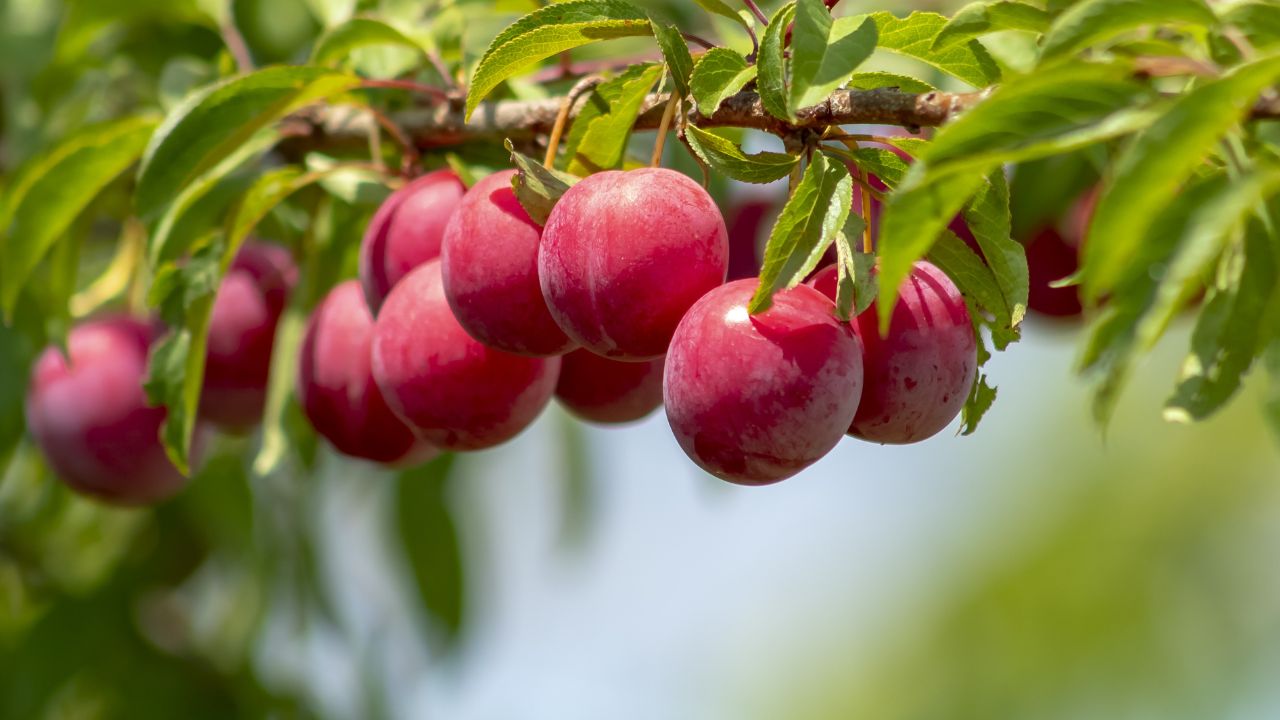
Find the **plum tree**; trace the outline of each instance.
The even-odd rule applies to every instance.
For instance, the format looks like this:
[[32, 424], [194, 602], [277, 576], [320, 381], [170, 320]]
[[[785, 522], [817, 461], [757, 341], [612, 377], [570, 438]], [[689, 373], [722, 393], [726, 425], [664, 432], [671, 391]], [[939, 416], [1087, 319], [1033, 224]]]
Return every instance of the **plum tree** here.
[[471, 336], [496, 349], [518, 354], [536, 356], [560, 355], [575, 345], [556, 323], [546, 305], [539, 282], [537, 256], [542, 231], [519, 203], [511, 186], [515, 170], [507, 170], [487, 176], [466, 193], [447, 228], [443, 240], [441, 259], [445, 295], [457, 320]]
[[[958, 288], [939, 268], [925, 261], [918, 261], [901, 289], [886, 336], [881, 337], [874, 304], [850, 322], [862, 344], [865, 381], [858, 410], [848, 430], [851, 435], [882, 444], [906, 444], [924, 440], [945, 428], [959, 413], [974, 381], [977, 366], [976, 342], [971, 319]], [[814, 287], [830, 298], [836, 295], [837, 271], [834, 266], [826, 268], [811, 280]]]
[[608, 359], [586, 350], [579, 349], [564, 355], [555, 394], [560, 403], [576, 416], [590, 422], [605, 424], [616, 424], [632, 422], [645, 417], [662, 404], [664, 358], [646, 361], [626, 362]]
[[415, 267], [439, 256], [444, 233], [450, 219], [466, 189], [460, 178], [452, 170], [444, 169], [431, 172], [409, 183], [389, 196], [378, 209], [367, 228], [360, 247], [359, 270], [361, 285], [370, 309], [376, 315], [387, 295], [399, 280]]
[[724, 282], [728, 264], [727, 228], [715, 202], [699, 184], [679, 173], [658, 167], [627, 171], [608, 171], [589, 176], [566, 191], [552, 210], [545, 227], [538, 262], [541, 289], [553, 316], [567, 335], [591, 351], [617, 360], [646, 360], [663, 355], [683, 314], [706, 292]]
[[403, 464], [427, 459], [436, 449], [416, 436], [412, 430], [393, 414], [375, 383], [370, 370], [370, 351], [374, 329], [374, 322], [358, 283], [353, 280], [335, 286], [317, 307], [308, 322], [299, 356], [298, 397], [305, 414], [312, 425], [338, 451], [349, 456], [387, 464]]
[[157, 335], [156, 328], [148, 322], [125, 316], [106, 316], [79, 324], [69, 332], [67, 358], [57, 348], [47, 348], [36, 361], [27, 394], [26, 411], [30, 431], [52, 469], [72, 489], [111, 503], [125, 505], [151, 504], [169, 497], [183, 487], [186, 481], [169, 460], [158, 436], [167, 411], [162, 407], [149, 406], [143, 388], [149, 346]]
[[535, 420], [553, 395], [560, 367], [560, 357], [538, 358], [519, 356], [491, 348], [471, 337], [455, 318], [444, 295], [440, 260], [433, 260], [415, 269], [392, 290], [375, 325], [372, 353], [372, 373], [392, 409], [425, 439], [447, 450], [475, 450], [490, 447], [511, 439]]
[[746, 307], [759, 282], [750, 278], [726, 284], [709, 292], [688, 311], [676, 330], [666, 362], [664, 396], [668, 421], [681, 447], [691, 459], [713, 475], [737, 484], [764, 485], [790, 477], [820, 459], [836, 445], [849, 427], [858, 408], [863, 384], [862, 350], [850, 326], [835, 319], [833, 302], [818, 291], [804, 285], [775, 294], [771, 308], [752, 317]]
[[238, 253], [218, 290], [210, 319], [204, 377], [199, 412], [203, 419], [227, 429], [243, 429], [258, 423], [262, 417], [277, 325], [297, 276], [297, 268], [287, 250], [277, 245], [249, 242]]

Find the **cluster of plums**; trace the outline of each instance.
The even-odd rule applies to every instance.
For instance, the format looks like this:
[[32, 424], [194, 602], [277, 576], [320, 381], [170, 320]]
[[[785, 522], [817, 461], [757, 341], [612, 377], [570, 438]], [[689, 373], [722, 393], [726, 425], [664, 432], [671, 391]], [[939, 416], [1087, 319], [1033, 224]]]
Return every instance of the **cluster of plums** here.
[[[707, 191], [684, 175], [664, 169], [598, 172], [567, 190], [542, 228], [529, 217], [512, 191], [513, 170], [492, 174], [469, 189], [448, 169], [427, 174], [392, 194], [373, 217], [361, 244], [360, 278], [335, 286], [310, 317], [300, 352], [297, 394], [305, 414], [320, 435], [342, 454], [390, 465], [416, 464], [442, 451], [472, 451], [502, 444], [530, 425], [554, 396], [572, 413], [591, 423], [624, 423], [643, 418], [662, 404], [679, 445], [704, 470], [731, 482], [758, 486], [790, 477], [828, 453], [845, 434], [880, 443], [912, 443], [938, 433], [959, 413], [975, 376], [976, 350], [971, 320], [957, 287], [938, 268], [921, 261], [903, 287], [886, 337], [877, 332], [874, 307], [847, 323], [834, 315], [836, 269], [826, 267], [805, 284], [777, 294], [770, 309], [752, 316], [746, 307], [758, 284], [753, 277], [726, 282], [730, 248], [724, 219]], [[28, 400], [29, 427], [57, 472], [73, 487], [112, 501], [139, 504], [164, 498], [183, 483], [155, 439], [165, 410], [147, 406], [141, 387], [147, 349], [158, 328], [136, 319], [110, 317], [87, 321], [71, 332], [69, 361], [50, 348], [38, 361]], [[242, 250], [216, 299], [200, 415], [202, 422], [231, 429], [252, 426], [261, 416], [275, 327], [296, 271], [286, 254], [270, 245], [250, 244]]]

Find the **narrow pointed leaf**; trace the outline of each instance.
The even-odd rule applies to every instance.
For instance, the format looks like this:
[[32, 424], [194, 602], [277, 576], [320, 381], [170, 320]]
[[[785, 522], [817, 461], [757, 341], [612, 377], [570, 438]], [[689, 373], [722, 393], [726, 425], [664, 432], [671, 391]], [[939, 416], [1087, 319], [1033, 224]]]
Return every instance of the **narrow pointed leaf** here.
[[771, 20], [762, 37], [757, 59], [757, 89], [764, 107], [771, 115], [784, 120], [791, 119], [788, 108], [787, 75], [787, 67], [784, 51], [785, 30], [790, 25], [795, 14], [796, 8], [794, 3], [787, 3], [778, 10]]
[[692, 57], [687, 44], [680, 32], [674, 25], [664, 25], [653, 21], [652, 29], [659, 46], [673, 82], [680, 97], [688, 97], [690, 93], [690, 78], [694, 65]]
[[748, 306], [750, 313], [763, 312], [771, 306], [773, 293], [797, 285], [815, 269], [825, 251], [844, 226], [852, 205], [852, 178], [843, 164], [830, 162], [821, 154], [816, 153], [780, 214], [770, 235], [760, 276], [760, 283]]

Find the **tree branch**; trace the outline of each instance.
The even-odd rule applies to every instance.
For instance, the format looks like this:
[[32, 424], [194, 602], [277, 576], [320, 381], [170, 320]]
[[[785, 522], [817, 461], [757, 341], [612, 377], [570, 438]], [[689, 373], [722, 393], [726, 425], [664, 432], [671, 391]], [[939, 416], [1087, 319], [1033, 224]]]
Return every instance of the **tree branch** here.
[[[732, 127], [754, 129], [785, 137], [804, 131], [849, 124], [886, 124], [914, 128], [939, 126], [984, 98], [986, 93], [960, 93], [934, 92], [915, 94], [886, 88], [870, 90], [839, 90], [820, 104], [799, 110], [796, 124], [780, 121], [765, 110], [757, 92], [743, 91], [726, 99], [715, 113], [709, 116], [691, 111], [688, 122], [703, 128]], [[469, 122], [464, 122], [461, 99], [453, 94], [448, 101], [396, 113], [392, 117], [420, 149], [447, 147], [471, 141], [503, 140], [525, 141], [550, 132], [563, 102], [562, 96], [532, 101], [503, 101], [480, 104]], [[307, 145], [332, 146], [348, 141], [361, 142], [367, 137], [369, 116], [355, 108], [318, 106], [304, 110], [291, 118], [292, 129]], [[650, 94], [643, 103], [635, 127], [639, 130], [655, 130], [659, 125], [669, 94]], [[1259, 99], [1250, 112], [1251, 119], [1280, 119], [1280, 97], [1270, 92]], [[569, 117], [575, 117], [588, 100], [584, 97], [575, 102]]]

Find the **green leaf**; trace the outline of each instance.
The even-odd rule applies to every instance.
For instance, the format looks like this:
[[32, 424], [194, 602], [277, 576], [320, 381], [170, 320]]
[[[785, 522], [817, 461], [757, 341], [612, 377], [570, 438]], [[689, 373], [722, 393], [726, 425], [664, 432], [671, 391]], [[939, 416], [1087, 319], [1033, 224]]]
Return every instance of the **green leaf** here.
[[934, 40], [947, 23], [947, 18], [939, 14], [927, 12], [913, 12], [905, 18], [898, 18], [888, 12], [881, 11], [871, 15], [877, 25], [880, 48], [919, 60], [976, 88], [983, 88], [1001, 80], [999, 67], [982, 46], [974, 40], [942, 49], [932, 50]]
[[680, 97], [684, 98], [690, 96], [690, 79], [694, 65], [687, 43], [678, 28], [673, 25], [663, 25], [657, 22], [652, 22], [652, 30], [659, 46], [673, 82]]
[[1131, 70], [1123, 64], [1108, 65], [1076, 63], [1050, 68], [1012, 79], [998, 87], [989, 97], [940, 130], [923, 155], [931, 173], [967, 172], [986, 173], [996, 164], [1021, 161], [1061, 153], [1148, 126], [1151, 120], [1150, 112], [1132, 106], [1150, 93], [1131, 79]]
[[662, 73], [662, 66], [655, 64], [641, 64], [632, 66], [618, 76], [595, 87], [578, 115], [574, 120], [566, 142], [569, 172], [584, 175], [604, 169], [621, 168], [627, 144], [644, 101]]
[[[966, 243], [949, 230], [944, 230], [929, 249], [927, 259], [953, 280], [970, 305], [986, 309], [996, 316], [999, 328], [1012, 328], [1011, 313], [1006, 304], [1002, 287], [992, 270]], [[885, 287], [886, 280], [881, 276], [881, 288]]]
[[771, 307], [773, 294], [782, 289], [796, 286], [815, 269], [827, 248], [844, 226], [852, 205], [852, 179], [843, 163], [829, 162], [824, 155], [815, 154], [782, 210], [768, 241], [758, 287], [747, 308], [754, 315]]
[[512, 186], [517, 199], [531, 218], [540, 225], [544, 225], [554, 205], [565, 192], [581, 179], [576, 176], [547, 168], [540, 163], [515, 151], [510, 140], [506, 140], [505, 145], [518, 172], [513, 179]]
[[883, 88], [895, 88], [908, 93], [927, 93], [937, 89], [931, 85], [921, 80], [909, 76], [880, 71], [858, 72], [851, 76], [846, 86], [851, 89], [869, 90]]
[[790, 25], [797, 9], [793, 1], [781, 6], [774, 15], [763, 35], [757, 57], [757, 89], [764, 107], [771, 115], [783, 120], [790, 119], [786, 83], [787, 71], [784, 50], [785, 29]]
[[986, 374], [979, 373], [976, 378], [966, 402], [961, 411], [961, 423], [960, 436], [967, 436], [975, 432], [981, 420], [992, 406], [997, 396], [997, 389], [988, 384]]
[[837, 261], [837, 280], [836, 315], [839, 319], [847, 321], [865, 311], [875, 300], [877, 288], [874, 253], [863, 253], [856, 247], [865, 223], [862, 218], [850, 211], [845, 227], [836, 235]]
[[190, 184], [257, 134], [259, 130], [300, 108], [356, 87], [361, 81], [356, 76], [316, 67], [274, 67], [217, 83], [187, 98], [154, 133], [144, 156], [134, 200], [139, 213], [146, 221], [156, 218], [170, 202]]
[[922, 182], [924, 166], [917, 163], [896, 191], [888, 196], [880, 229], [879, 253], [880, 257], [880, 294], [877, 305], [882, 333], [886, 331], [901, 284], [908, 277], [915, 261], [924, 256], [955, 215], [984, 183], [984, 176], [973, 174], [954, 174], [932, 182]]
[[1193, 333], [1191, 351], [1183, 366], [1178, 385], [1164, 412], [1165, 419], [1178, 422], [1204, 419], [1220, 409], [1239, 389], [1242, 375], [1249, 369], [1258, 353], [1271, 338], [1264, 335], [1258, 318], [1264, 317], [1277, 281], [1277, 261], [1262, 223], [1256, 217], [1247, 226], [1237, 259], [1224, 261], [1226, 279], [1209, 298]]
[[1217, 19], [1212, 10], [1201, 0], [1083, 0], [1061, 13], [1044, 36], [1041, 55], [1042, 61], [1069, 56], [1078, 50], [1101, 41], [1148, 25], [1163, 26], [1179, 23], [1208, 27], [1216, 24]]
[[17, 171], [0, 200], [0, 300], [5, 317], [11, 317], [21, 290], [35, 268], [57, 242], [66, 235], [72, 224], [100, 192], [139, 158], [156, 124], [155, 118], [135, 117], [88, 127], [70, 136], [51, 149], [32, 158]]
[[248, 140], [192, 181], [165, 207], [164, 212], [157, 221], [147, 240], [147, 257], [149, 265], [154, 268], [165, 261], [175, 259], [188, 250], [190, 245], [210, 229], [197, 221], [192, 222], [192, 216], [200, 214], [192, 210], [213, 193], [227, 176], [258, 157], [276, 144], [281, 136], [275, 128], [266, 128]]
[[386, 21], [372, 17], [354, 17], [324, 33], [315, 43], [310, 61], [314, 65], [332, 65], [348, 57], [353, 50], [374, 45], [392, 45], [405, 47], [426, 55], [423, 46]]
[[1219, 79], [1208, 81], [1179, 97], [1153, 125], [1138, 136], [1117, 161], [1092, 220], [1089, 240], [1084, 249], [1082, 290], [1086, 299], [1094, 302], [1130, 271], [1140, 243], [1158, 210], [1173, 202], [1182, 187], [1225, 133], [1239, 123], [1260, 92], [1280, 78], [1280, 56], [1272, 56], [1238, 67]]
[[161, 439], [167, 453], [177, 469], [185, 475], [190, 474], [189, 459], [204, 370], [208, 329], [217, 285], [221, 277], [220, 262], [223, 254], [221, 245], [214, 239], [196, 250], [181, 267], [169, 264], [154, 277], [149, 297], [152, 303], [161, 307], [161, 314], [172, 330], [151, 349], [145, 388], [151, 403], [167, 407], [167, 415], [161, 430]]
[[1010, 207], [1009, 188], [1002, 168], [996, 168], [963, 211], [964, 220], [977, 241], [987, 264], [993, 272], [1008, 311], [1010, 326], [1018, 326], [1026, 312], [1029, 283], [1028, 267], [1023, 245], [1011, 237], [1012, 217]]
[[713, 48], [702, 55], [694, 66], [690, 80], [690, 92], [697, 106], [698, 111], [704, 116], [713, 115], [724, 100], [740, 91], [747, 83], [756, 78], [757, 66], [748, 64], [741, 54], [725, 48]]
[[466, 100], [465, 117], [468, 121], [478, 104], [502, 82], [540, 61], [564, 51], [602, 40], [649, 35], [653, 32], [648, 17], [637, 7], [621, 0], [568, 0], [543, 7], [523, 17], [494, 38], [475, 69]]
[[825, 99], [846, 81], [853, 71], [873, 53], [877, 42], [877, 29], [874, 20], [865, 17], [833, 19], [830, 12], [822, 0], [798, 0], [792, 45], [791, 80], [788, 108], [794, 121], [797, 109], [813, 105]]
[[1181, 239], [1179, 249], [1167, 266], [1155, 290], [1151, 305], [1138, 328], [1137, 334], [1140, 349], [1150, 351], [1178, 312], [1200, 292], [1214, 265], [1233, 237], [1242, 230], [1254, 208], [1266, 198], [1280, 192], [1280, 171], [1272, 170], [1267, 172], [1251, 174], [1231, 182], [1225, 179], [1211, 186], [1205, 196], [1192, 198], [1184, 194], [1179, 203], [1187, 205], [1187, 218], [1178, 234]]
[[396, 528], [422, 606], [448, 647], [456, 643], [464, 626], [466, 602], [466, 576], [458, 527], [448, 501], [447, 492], [454, 462], [454, 455], [446, 455], [419, 468], [403, 472], [397, 480], [395, 502]]
[[690, 125], [686, 128], [685, 136], [690, 146], [703, 161], [720, 173], [743, 182], [763, 184], [773, 182], [787, 176], [799, 161], [799, 157], [783, 153], [765, 152], [748, 155], [734, 142], [713, 132]]
[[694, 0], [694, 2], [708, 12], [733, 20], [741, 25], [745, 28], [750, 26], [744, 18], [722, 0]]
[[982, 34], [1006, 30], [1022, 30], [1040, 33], [1045, 31], [1050, 25], [1052, 17], [1048, 12], [1031, 4], [1009, 0], [997, 0], [993, 2], [975, 2], [965, 6], [955, 13], [933, 40], [931, 47], [934, 51], [973, 39]]

